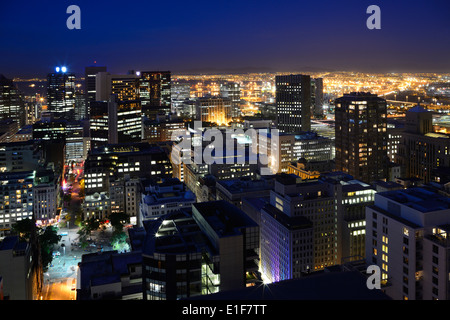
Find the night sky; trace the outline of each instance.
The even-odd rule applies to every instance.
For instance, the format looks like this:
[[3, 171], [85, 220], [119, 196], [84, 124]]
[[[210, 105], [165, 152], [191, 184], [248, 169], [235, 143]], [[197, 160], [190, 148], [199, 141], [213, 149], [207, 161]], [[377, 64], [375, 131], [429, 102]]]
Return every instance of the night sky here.
[[[397, 72], [405, 71], [434, 72], [450, 72], [450, 1], [446, 0], [314, 0], [266, 1], [262, 0], [194, 1], [163, 0], [127, 1], [80, 0], [38, 1], [0, 1], [0, 72], [7, 77], [43, 77], [57, 65], [65, 65], [79, 77], [84, 73], [84, 67], [95, 63], [106, 66], [111, 73], [125, 73], [129, 70], [169, 70], [173, 72], [232, 71], [250, 70], [265, 71], [334, 70]], [[367, 7], [376, 3], [381, 9], [381, 30], [370, 30], [366, 27]], [[70, 30], [66, 27], [67, 7], [74, 4], [81, 8], [81, 30]]]

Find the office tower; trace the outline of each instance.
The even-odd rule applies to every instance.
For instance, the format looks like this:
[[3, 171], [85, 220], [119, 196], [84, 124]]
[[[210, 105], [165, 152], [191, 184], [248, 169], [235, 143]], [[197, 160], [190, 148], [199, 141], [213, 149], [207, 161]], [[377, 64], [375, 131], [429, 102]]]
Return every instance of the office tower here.
[[280, 132], [293, 133], [304, 131], [310, 131], [311, 127], [311, 80], [309, 75], [297, 75], [275, 76], [276, 94], [276, 99], [277, 127], [280, 131]]
[[238, 83], [232, 82], [228, 82], [220, 84], [220, 95], [225, 98], [229, 98], [231, 101], [231, 116], [232, 118], [236, 118], [241, 116], [240, 103], [241, 92], [240, 91], [240, 86]]
[[213, 97], [204, 97], [197, 100], [196, 109], [196, 119], [205, 122], [213, 123], [218, 126], [227, 126], [232, 119], [232, 111], [231, 113], [232, 103], [229, 98]]
[[[270, 204], [282, 214], [292, 217], [302, 217], [306, 218], [312, 222], [314, 230], [313, 236], [314, 238], [314, 258], [312, 262], [309, 266], [310, 270], [316, 270], [340, 263], [340, 255], [338, 251], [338, 223], [337, 225], [338, 214], [335, 202], [335, 198], [334, 189], [330, 189], [327, 184], [312, 180], [302, 181], [299, 177], [286, 175], [283, 174], [276, 177], [274, 190], [271, 191], [270, 200]], [[261, 243], [265, 242], [262, 239]]]
[[386, 101], [374, 94], [362, 92], [354, 92], [343, 96], [335, 100], [335, 120], [336, 170], [345, 172], [351, 175], [356, 179], [369, 183], [378, 180], [382, 180], [387, 178], [387, 166], [388, 162], [387, 153], [387, 112]]
[[261, 210], [261, 271], [265, 281], [271, 283], [289, 279], [300, 278], [302, 274], [306, 274], [313, 270], [314, 260], [313, 223], [305, 217], [300, 216], [294, 217], [283, 214], [280, 210], [270, 204], [266, 204]]
[[32, 219], [33, 211], [33, 186], [35, 175], [35, 171], [22, 171], [18, 172], [8, 172], [0, 173], [0, 236], [5, 236], [10, 231], [13, 224], [20, 220], [28, 218]]
[[[134, 74], [120, 75], [112, 75], [106, 72], [99, 72], [96, 76], [96, 98], [98, 102], [101, 101], [107, 102], [108, 136], [108, 143], [112, 144], [119, 143], [123, 143], [133, 141], [141, 141], [142, 133], [142, 110], [139, 89], [139, 80], [138, 76]], [[104, 116], [101, 105], [100, 104], [96, 104], [93, 117], [96, 117], [99, 122]]]
[[0, 240], [0, 272], [3, 283], [2, 291], [4, 300], [33, 300], [37, 299], [36, 294], [36, 283], [33, 281], [37, 278], [35, 274], [36, 270], [35, 266], [36, 262], [33, 256], [32, 248], [31, 244], [25, 241], [21, 241], [17, 235], [12, 236], [8, 236]]
[[190, 209], [192, 205], [196, 200], [195, 196], [191, 191], [187, 189], [185, 184], [176, 179], [170, 179], [158, 180], [150, 179], [142, 183], [144, 184], [139, 203], [138, 226], [143, 226], [143, 222], [149, 220], [154, 220], [158, 218], [174, 211], [186, 208]]
[[109, 120], [108, 113], [108, 102], [104, 101], [90, 101], [89, 122], [89, 133], [91, 148], [94, 149], [106, 144], [108, 144], [108, 137], [110, 132], [108, 124]]
[[85, 124], [86, 126], [84, 119], [79, 121], [71, 121], [66, 123], [65, 132], [65, 158], [68, 163], [72, 161], [77, 162], [82, 162], [87, 156], [88, 152], [90, 148], [90, 144], [88, 134], [85, 134]]
[[25, 104], [19, 91], [14, 83], [12, 79], [8, 79], [2, 74], [0, 74], [0, 120], [4, 120], [8, 119], [12, 120], [16, 122], [19, 128], [25, 125], [26, 121]]
[[32, 140], [32, 125], [26, 125], [18, 130], [13, 136], [11, 142], [22, 142]]
[[422, 179], [424, 183], [430, 182], [434, 171], [437, 170], [448, 169], [450, 166], [450, 135], [442, 133], [438, 133], [434, 132], [432, 122], [432, 113], [420, 106], [416, 106], [406, 111], [406, 121], [405, 126], [400, 143], [398, 145], [398, 153], [395, 159], [399, 164], [405, 168], [405, 178], [417, 178]]
[[392, 162], [396, 162], [396, 158], [399, 151], [398, 148], [399, 144], [401, 143], [403, 132], [405, 130], [404, 123], [400, 123], [399, 121], [394, 120], [392, 121], [388, 121], [387, 126], [387, 153], [390, 161]]
[[90, 67], [85, 67], [85, 101], [86, 115], [87, 117], [90, 113], [90, 103], [97, 101], [96, 96], [96, 77], [97, 73], [102, 72], [107, 72], [107, 70], [106, 66], [88, 66]]
[[139, 77], [135, 74], [115, 75], [108, 72], [98, 72], [96, 75], [96, 101], [108, 101], [111, 95], [115, 95], [118, 101], [139, 101], [140, 96], [139, 87]]
[[42, 152], [39, 147], [39, 143], [32, 140], [27, 141], [8, 143], [0, 143], [0, 172], [8, 172], [31, 171], [36, 170], [42, 161], [43, 159]]
[[[144, 300], [173, 300], [230, 290], [241, 289], [254, 284], [259, 279], [258, 270], [259, 229], [255, 222], [247, 217], [245, 213], [225, 201], [214, 201], [193, 204], [191, 212], [185, 210], [175, 211], [145, 225], [145, 234], [141, 241], [142, 245], [144, 296]], [[130, 243], [136, 242], [131, 238]]]
[[175, 80], [171, 82], [171, 106], [172, 112], [178, 115], [179, 116], [185, 113], [183, 109], [183, 104], [190, 99], [190, 84], [187, 82], [182, 82], [178, 80]]
[[125, 144], [105, 145], [91, 150], [85, 162], [84, 168], [85, 178], [85, 186], [86, 194], [92, 194], [96, 192], [109, 191], [109, 187], [110, 181], [126, 176], [135, 177], [150, 177], [150, 176], [163, 178], [172, 176], [172, 169], [167, 155], [162, 148], [146, 143], [123, 143]]
[[430, 188], [422, 187], [404, 189], [384, 192], [375, 194], [375, 201], [373, 206], [368, 206], [366, 210], [366, 260], [368, 264], [374, 264], [380, 267], [382, 284], [387, 283], [386, 292], [392, 299], [399, 300], [405, 299], [412, 300], [446, 300], [450, 298], [448, 276], [450, 272], [448, 263], [449, 255], [449, 243], [450, 201], [448, 197]]
[[55, 222], [55, 219], [59, 205], [58, 201], [60, 194], [61, 184], [60, 177], [52, 170], [40, 170], [36, 172], [33, 189], [33, 214], [37, 224], [46, 224]]
[[182, 130], [186, 128], [186, 125], [184, 121], [180, 119], [166, 119], [165, 116], [162, 120], [158, 118], [157, 120], [151, 120], [144, 118], [143, 123], [143, 129], [142, 140], [150, 143], [154, 143], [166, 141], [172, 141], [172, 135], [179, 130]]
[[292, 162], [304, 159], [307, 161], [327, 161], [332, 160], [332, 140], [328, 138], [319, 135], [315, 132], [298, 132], [297, 134], [289, 133], [281, 133], [275, 136], [275, 140], [273, 142], [272, 130], [266, 131], [258, 131], [258, 143], [251, 146], [256, 153], [257, 148], [266, 154], [269, 160], [269, 164], [268, 167], [275, 173], [287, 172], [289, 166]]
[[89, 254], [83, 254], [79, 263], [77, 287], [77, 300], [92, 300], [96, 301], [103, 300], [138, 300], [142, 299], [142, 255], [140, 251], [126, 252], [119, 252], [116, 250]]
[[38, 139], [54, 141], [57, 140], [65, 141], [66, 136], [66, 132], [67, 120], [59, 118], [54, 118], [52, 113], [47, 113], [42, 116], [40, 121], [36, 122], [32, 125], [32, 133], [33, 139]]
[[242, 207], [242, 202], [243, 198], [265, 197], [270, 195], [270, 191], [274, 186], [274, 176], [266, 177], [264, 176], [258, 179], [251, 180], [247, 177], [241, 177], [236, 179], [226, 180], [218, 180], [215, 182], [216, 192], [216, 200], [224, 200], [232, 204], [241, 209]]
[[64, 118], [69, 120], [74, 119], [75, 101], [75, 75], [67, 71], [66, 67], [56, 67], [56, 72], [47, 74], [47, 95], [48, 111], [56, 117]]
[[74, 120], [81, 120], [87, 118], [87, 113], [86, 109], [87, 107], [84, 93], [76, 90], [75, 95], [75, 105], [74, 116]]
[[316, 117], [321, 117], [324, 115], [323, 108], [324, 99], [323, 96], [323, 78], [311, 78], [311, 105], [312, 111], [311, 113]]
[[109, 136], [108, 141], [110, 144], [131, 142], [140, 142], [142, 134], [142, 114], [141, 105], [138, 100], [118, 100], [115, 95], [112, 95], [108, 103], [108, 124]]
[[366, 220], [365, 222], [366, 213], [365, 208], [370, 205], [373, 205], [376, 191], [372, 186], [358, 180], [347, 174], [338, 171], [321, 174], [320, 181], [325, 183], [332, 189], [334, 189], [335, 197], [338, 213], [338, 251], [342, 258], [340, 264], [352, 261], [359, 261], [365, 259]]
[[9, 142], [13, 142], [11, 141], [14, 139], [14, 135], [19, 131], [18, 123], [12, 119], [3, 119], [5, 120], [0, 120], [0, 143]]
[[158, 114], [167, 115], [171, 112], [171, 71], [141, 71], [140, 74], [139, 85], [140, 97], [144, 114], [149, 120], [154, 120]]
[[139, 214], [139, 206], [140, 196], [143, 188], [142, 183], [142, 179], [138, 177], [123, 176], [116, 179], [111, 179], [109, 189], [110, 211], [112, 213], [116, 213], [120, 212], [125, 213], [130, 217], [130, 224], [136, 225]]
[[317, 179], [303, 180], [296, 175], [276, 174], [274, 186], [269, 195], [257, 198], [243, 198], [241, 207], [259, 224], [261, 232], [261, 267], [262, 273], [269, 282], [278, 281], [301, 277], [305, 273], [316, 271], [348, 261], [363, 260], [365, 256], [365, 207], [373, 203], [374, 189], [369, 185], [354, 179], [349, 175], [340, 172], [326, 173]]

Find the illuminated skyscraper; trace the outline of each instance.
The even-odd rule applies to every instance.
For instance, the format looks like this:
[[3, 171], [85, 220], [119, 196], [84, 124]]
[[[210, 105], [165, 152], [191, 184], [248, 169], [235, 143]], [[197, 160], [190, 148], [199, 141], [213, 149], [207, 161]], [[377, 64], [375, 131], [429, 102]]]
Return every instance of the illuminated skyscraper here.
[[278, 126], [279, 132], [294, 133], [305, 131], [310, 131], [311, 127], [311, 76], [298, 74], [298, 75], [275, 76], [276, 94], [276, 107]]
[[60, 117], [68, 119], [74, 119], [75, 101], [75, 74], [67, 72], [67, 67], [56, 67], [56, 68], [54, 73], [49, 73], [47, 77], [47, 93], [48, 111], [52, 113], [57, 117]]
[[140, 75], [139, 84], [140, 98], [142, 105], [142, 109], [145, 116], [150, 120], [154, 120], [158, 114], [162, 114], [166, 115], [171, 112], [171, 71], [145, 71], [136, 73]]
[[203, 122], [208, 122], [215, 123], [218, 125], [227, 125], [232, 120], [231, 113], [231, 101], [229, 98], [211, 97], [206, 97], [198, 99], [196, 109], [197, 119]]
[[336, 170], [345, 172], [353, 176], [355, 179], [370, 183], [377, 180], [382, 180], [387, 178], [387, 166], [388, 162], [387, 151], [387, 110], [386, 101], [375, 94], [360, 92], [347, 94], [335, 100], [335, 118]]
[[323, 116], [323, 79], [321, 78], [312, 78], [311, 81], [311, 104], [312, 112], [314, 116], [319, 117]]
[[18, 126], [21, 127], [25, 124], [25, 114], [24, 103], [20, 94], [18, 90], [14, 84], [13, 80], [7, 78], [0, 74], [0, 120], [11, 119], [18, 123]]
[[225, 98], [229, 98], [231, 101], [231, 116], [234, 117], [238, 117], [241, 115], [240, 106], [240, 98], [241, 94], [240, 91], [240, 87], [238, 83], [231, 82], [227, 82], [220, 85], [220, 92], [221, 96]]
[[[111, 144], [128, 142], [141, 140], [142, 132], [142, 110], [139, 91], [139, 78], [136, 74], [116, 75], [112, 75], [107, 72], [99, 72], [96, 76], [96, 107], [93, 108], [90, 122], [92, 126], [94, 118], [98, 125], [106, 125], [105, 120], [107, 120], [108, 130], [108, 142]], [[104, 103], [102, 108], [101, 102], [107, 102], [106, 110]], [[107, 112], [107, 118], [105, 118], [105, 112]]]
[[85, 91], [86, 107], [86, 111], [88, 115], [89, 113], [90, 103], [96, 101], [96, 74], [100, 72], [106, 72], [107, 70], [106, 66], [88, 66], [90, 67], [85, 67]]

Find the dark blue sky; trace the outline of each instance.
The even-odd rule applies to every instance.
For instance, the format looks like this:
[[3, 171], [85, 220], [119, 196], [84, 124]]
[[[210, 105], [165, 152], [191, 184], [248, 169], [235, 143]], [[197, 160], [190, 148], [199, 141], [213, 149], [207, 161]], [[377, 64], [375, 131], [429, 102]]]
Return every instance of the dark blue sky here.
[[[202, 70], [212, 68], [234, 70], [249, 68], [278, 71], [296, 71], [311, 68], [338, 70], [387, 71], [417, 71], [450, 72], [450, 0], [330, 0], [260, 1], [248, 0], [208, 1], [149, 0], [143, 1], [124, 0], [119, 1], [89, 0], [27, 1], [0, 1], [0, 72], [9, 77], [44, 76], [59, 64], [64, 64], [79, 76], [84, 72], [84, 67], [96, 61], [100, 65], [106, 65], [111, 72], [124, 73], [131, 69], [138, 70], [170, 70], [174, 73], [193, 70]], [[366, 26], [366, 8], [374, 3], [381, 8], [381, 30], [369, 30]], [[81, 30], [69, 30], [66, 26], [67, 15], [66, 10], [73, 3], [81, 8]]]

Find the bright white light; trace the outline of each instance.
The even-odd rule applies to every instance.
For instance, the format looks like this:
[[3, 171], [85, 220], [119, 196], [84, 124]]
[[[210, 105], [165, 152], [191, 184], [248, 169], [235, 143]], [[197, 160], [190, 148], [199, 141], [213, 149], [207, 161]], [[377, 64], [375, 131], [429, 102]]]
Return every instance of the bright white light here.
[[61, 69], [62, 72], [66, 72], [67, 70], [67, 68], [63, 66]]
[[140, 76], [141, 72], [140, 74], [140, 71], [137, 71], [136, 74], [138, 76]]
[[59, 72], [60, 71], [60, 67], [56, 67], [56, 72]]

